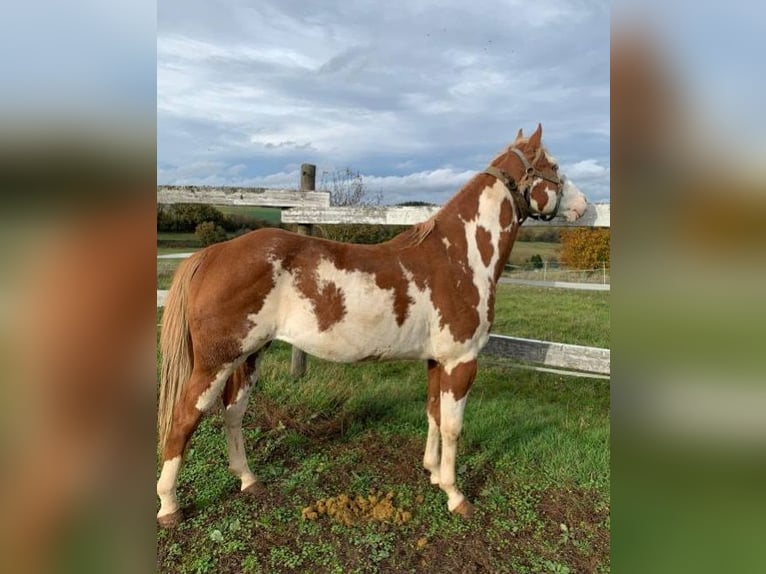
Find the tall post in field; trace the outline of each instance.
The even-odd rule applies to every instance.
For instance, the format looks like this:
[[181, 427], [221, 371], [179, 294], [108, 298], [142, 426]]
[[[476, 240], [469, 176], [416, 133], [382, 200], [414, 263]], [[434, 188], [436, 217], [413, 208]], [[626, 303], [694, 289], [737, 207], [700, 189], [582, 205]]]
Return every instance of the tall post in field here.
[[[300, 192], [315, 191], [316, 177], [316, 166], [312, 164], [302, 164], [301, 169], [301, 179]], [[295, 347], [292, 348], [291, 371], [291, 376], [298, 378], [305, 374], [307, 363], [307, 357], [305, 352]], [[311, 224], [298, 224], [297, 229], [298, 233], [304, 235], [312, 235], [313, 231]]]

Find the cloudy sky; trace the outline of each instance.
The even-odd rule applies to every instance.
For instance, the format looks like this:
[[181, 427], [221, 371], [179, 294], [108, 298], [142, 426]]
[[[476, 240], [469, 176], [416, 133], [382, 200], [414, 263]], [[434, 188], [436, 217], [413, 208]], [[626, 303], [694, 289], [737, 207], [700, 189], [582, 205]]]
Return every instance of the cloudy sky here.
[[519, 127], [530, 133], [541, 121], [544, 142], [564, 170], [594, 202], [609, 201], [609, 3], [601, 0], [504, 0], [376, 2], [356, 0], [309, 2], [294, 0], [189, 0], [158, 3], [157, 79], [158, 184], [212, 184], [297, 188], [300, 163], [316, 163], [318, 176], [348, 167], [361, 173], [370, 192], [381, 193], [384, 203], [417, 200], [443, 203], [514, 138]]

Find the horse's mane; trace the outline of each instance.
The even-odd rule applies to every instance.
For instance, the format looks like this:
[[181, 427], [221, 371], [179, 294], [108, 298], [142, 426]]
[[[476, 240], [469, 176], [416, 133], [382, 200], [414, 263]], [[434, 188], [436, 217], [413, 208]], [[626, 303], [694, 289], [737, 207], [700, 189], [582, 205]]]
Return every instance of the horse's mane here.
[[436, 216], [434, 215], [427, 220], [420, 223], [416, 224], [402, 234], [406, 247], [414, 247], [420, 245], [433, 230], [436, 222]]

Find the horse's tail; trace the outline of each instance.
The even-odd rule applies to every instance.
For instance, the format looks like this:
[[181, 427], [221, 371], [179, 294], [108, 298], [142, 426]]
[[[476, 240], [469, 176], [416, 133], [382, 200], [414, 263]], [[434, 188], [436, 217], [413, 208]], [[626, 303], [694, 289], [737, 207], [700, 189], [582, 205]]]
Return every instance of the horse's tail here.
[[191, 375], [193, 364], [192, 345], [187, 316], [188, 290], [191, 279], [202, 261], [203, 252], [198, 252], [181, 262], [175, 274], [165, 302], [160, 339], [160, 347], [162, 362], [160, 371], [158, 417], [159, 451], [164, 448], [170, 431], [174, 408], [179, 399], [184, 384]]

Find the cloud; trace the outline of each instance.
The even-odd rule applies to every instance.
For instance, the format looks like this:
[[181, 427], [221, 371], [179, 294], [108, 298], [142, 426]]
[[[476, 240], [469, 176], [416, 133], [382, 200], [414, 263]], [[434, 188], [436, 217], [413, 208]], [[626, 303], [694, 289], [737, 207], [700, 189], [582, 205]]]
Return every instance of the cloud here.
[[[327, 2], [320, 5], [270, 0], [254, 3], [230, 0], [211, 10], [207, 2], [192, 0], [181, 5], [161, 2], [159, 9], [157, 55], [158, 75], [158, 178], [219, 179], [229, 165], [243, 165], [242, 178], [260, 181], [272, 174], [292, 171], [302, 163], [346, 167], [366, 173], [371, 186], [379, 185], [387, 203], [411, 198], [411, 193], [443, 198], [460, 187], [460, 175], [478, 170], [512, 140], [519, 126], [528, 131], [543, 122], [545, 143], [562, 164], [574, 165], [598, 157], [598, 165], [609, 165], [609, 10], [606, 2], [577, 3], [573, 0], [542, 0], [532, 5], [515, 2], [500, 11], [496, 2], [478, 0], [470, 4], [414, 2], [392, 9], [380, 4]], [[608, 172], [597, 179], [601, 194], [608, 199]], [[199, 171], [204, 162], [214, 162], [216, 173], [205, 174]]]

